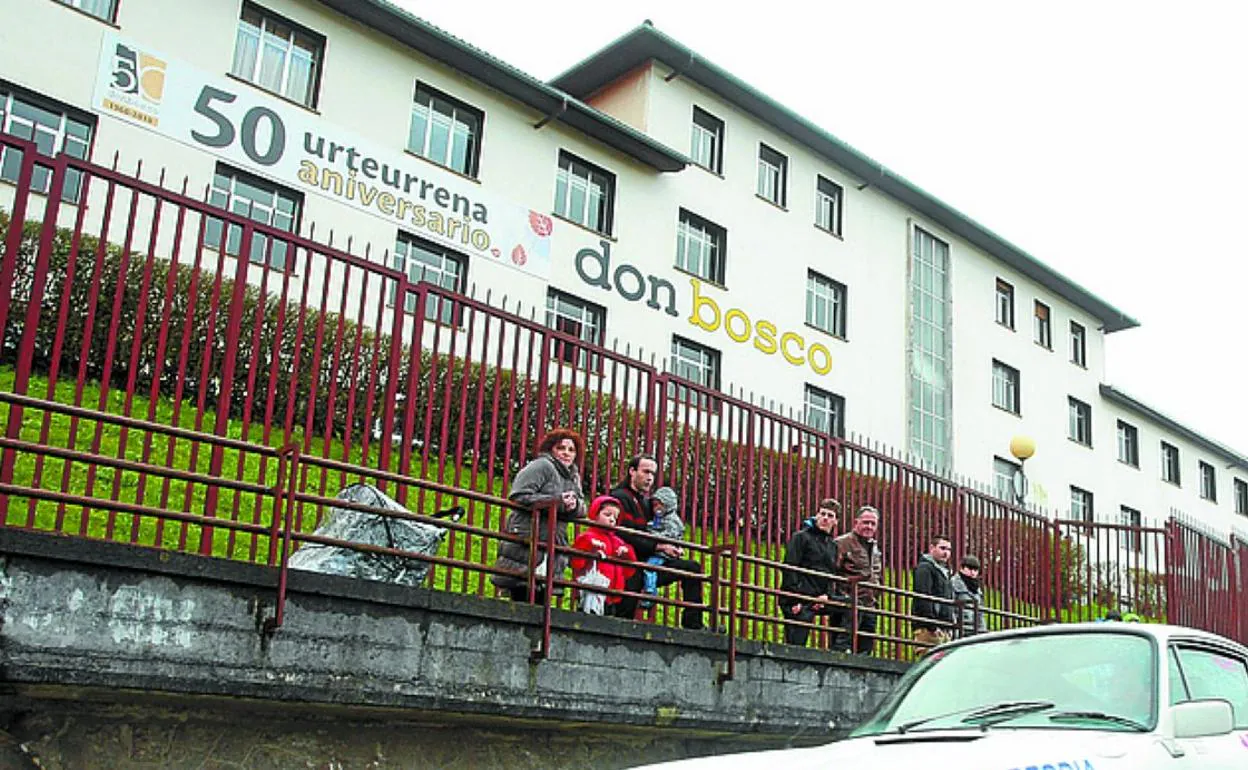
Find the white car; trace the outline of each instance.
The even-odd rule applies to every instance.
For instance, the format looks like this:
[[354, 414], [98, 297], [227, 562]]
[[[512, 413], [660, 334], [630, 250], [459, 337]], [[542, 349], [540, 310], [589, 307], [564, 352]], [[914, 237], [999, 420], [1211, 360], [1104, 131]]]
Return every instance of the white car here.
[[871, 718], [846, 739], [818, 747], [699, 758], [653, 766], [677, 770], [776, 768], [784, 770], [895, 770], [944, 767], [967, 770], [1248, 770], [1248, 648], [1213, 634], [1174, 626], [1110, 622], [1037, 627], [976, 636], [935, 648], [907, 672]]

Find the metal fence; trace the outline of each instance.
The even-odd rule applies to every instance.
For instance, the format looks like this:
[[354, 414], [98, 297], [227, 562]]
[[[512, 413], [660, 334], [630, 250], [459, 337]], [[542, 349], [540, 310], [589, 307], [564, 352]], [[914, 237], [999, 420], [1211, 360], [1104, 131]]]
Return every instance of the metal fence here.
[[[992, 626], [1093, 618], [1119, 607], [1248, 640], [1248, 549], [1240, 539], [1226, 542], [1173, 516], [1163, 529], [1051, 519], [921, 468], [875, 445], [832, 437], [738, 394], [708, 390], [622, 352], [586, 342], [513, 309], [411, 280], [380, 254], [289, 233], [211, 205], [187, 191], [65, 156], [41, 157], [31, 143], [0, 135], [5, 169], [16, 169], [16, 188], [4, 188], [0, 304], [0, 414], [5, 430], [0, 458], [0, 503], [5, 525], [284, 566], [282, 541], [296, 547], [314, 531], [336, 491], [357, 479], [372, 480], [420, 516], [459, 501], [468, 513], [451, 531], [430, 583], [439, 589], [493, 596], [489, 575], [513, 474], [530, 458], [538, 436], [553, 426], [573, 426], [586, 436], [583, 480], [591, 494], [608, 490], [637, 451], [656, 455], [662, 482], [678, 490], [693, 557], [711, 577], [709, 604], [742, 639], [779, 639], [777, 605], [784, 545], [824, 496], [844, 503], [843, 529], [862, 504], [881, 510], [886, 586], [881, 589], [880, 654], [911, 656], [907, 593], [911, 570], [934, 532], [950, 536], [957, 555], [979, 555]], [[677, 601], [663, 599], [654, 620], [672, 623]]]

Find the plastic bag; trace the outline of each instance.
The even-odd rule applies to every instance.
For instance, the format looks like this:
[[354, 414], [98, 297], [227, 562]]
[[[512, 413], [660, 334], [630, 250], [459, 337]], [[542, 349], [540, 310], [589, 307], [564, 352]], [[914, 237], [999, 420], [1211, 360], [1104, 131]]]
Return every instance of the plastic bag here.
[[[603, 615], [605, 611], [606, 596], [596, 591], [581, 589], [579, 593], [578, 600], [580, 610], [586, 614]], [[577, 578], [577, 584], [591, 588], [607, 588], [610, 584], [610, 579], [598, 570], [596, 562], [590, 565], [590, 569]]]

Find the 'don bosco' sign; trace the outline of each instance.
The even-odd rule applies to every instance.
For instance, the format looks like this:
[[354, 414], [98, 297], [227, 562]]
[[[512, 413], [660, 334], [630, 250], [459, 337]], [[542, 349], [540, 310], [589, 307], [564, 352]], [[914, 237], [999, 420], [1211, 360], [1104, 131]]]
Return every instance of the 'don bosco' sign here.
[[[687, 323], [710, 333], [722, 333], [737, 344], [749, 344], [756, 350], [767, 355], [779, 355], [792, 366], [806, 366], [819, 375], [827, 375], [832, 370], [832, 354], [822, 343], [809, 344], [800, 332], [779, 329], [775, 323], [765, 319], [754, 320], [745, 310], [734, 307], [722, 308], [714, 298], [703, 293], [703, 282], [690, 277], [692, 305]], [[612, 267], [611, 244], [603, 239], [598, 250], [583, 247], [575, 256], [575, 269], [582, 281], [591, 286], [607, 291], [614, 291], [629, 302], [645, 301], [646, 307], [678, 318], [676, 288], [672, 282], [657, 276], [644, 274], [636, 267], [622, 261]]]

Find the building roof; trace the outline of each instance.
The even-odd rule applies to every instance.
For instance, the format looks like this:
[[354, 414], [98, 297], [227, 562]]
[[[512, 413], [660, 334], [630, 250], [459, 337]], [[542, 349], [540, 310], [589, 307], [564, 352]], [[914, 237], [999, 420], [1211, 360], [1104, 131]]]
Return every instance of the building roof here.
[[646, 22], [552, 80], [551, 84], [580, 98], [586, 98], [648, 60], [660, 60], [683, 77], [700, 84], [741, 109], [778, 129], [871, 185], [918, 212], [1099, 319], [1106, 333], [1137, 327], [1137, 321], [991, 231], [810, 122], [653, 27]]
[[561, 90], [529, 75], [476, 48], [385, 0], [318, 0], [323, 4], [354, 20], [455, 69], [559, 122], [563, 123], [661, 172], [680, 171], [688, 165], [688, 157]]
[[1205, 450], [1228, 462], [1231, 467], [1237, 467], [1243, 470], [1248, 470], [1248, 458], [1222, 444], [1196, 432], [1118, 389], [1102, 383], [1100, 390], [1102, 397], [1151, 420], [1155, 423], [1190, 441]]

